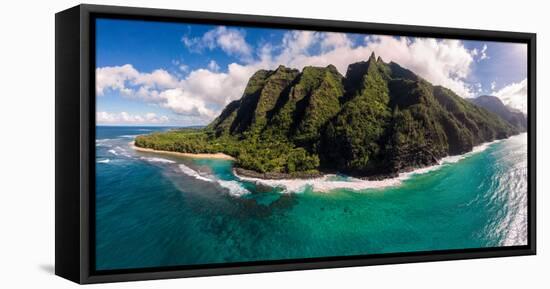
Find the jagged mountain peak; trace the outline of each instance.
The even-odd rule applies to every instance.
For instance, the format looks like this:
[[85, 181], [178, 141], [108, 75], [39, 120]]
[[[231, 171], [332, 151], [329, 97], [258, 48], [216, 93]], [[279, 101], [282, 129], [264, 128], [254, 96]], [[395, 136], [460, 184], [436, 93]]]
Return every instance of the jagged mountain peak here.
[[296, 69], [287, 67], [283, 65], [279, 65], [273, 72], [274, 74], [277, 73], [285, 73], [298, 72], [298, 70]]
[[370, 56], [369, 58], [369, 62], [371, 59], [372, 61], [376, 61], [376, 56], [374, 51], [373, 51]]
[[244, 139], [253, 138], [282, 141], [294, 147], [303, 149], [320, 159], [319, 169], [335, 170], [359, 176], [388, 175], [412, 168], [433, 164], [446, 155], [460, 154], [471, 150], [474, 145], [515, 134], [521, 129], [521, 121], [507, 121], [500, 115], [488, 109], [483, 109], [461, 98], [449, 89], [431, 84], [411, 71], [394, 62], [386, 63], [373, 52], [367, 60], [350, 64], [343, 77], [333, 64], [325, 67], [307, 66], [300, 71], [280, 65], [275, 71], [263, 70], [256, 72], [250, 80], [241, 99], [228, 105], [216, 120], [207, 127], [218, 135], [227, 135]]

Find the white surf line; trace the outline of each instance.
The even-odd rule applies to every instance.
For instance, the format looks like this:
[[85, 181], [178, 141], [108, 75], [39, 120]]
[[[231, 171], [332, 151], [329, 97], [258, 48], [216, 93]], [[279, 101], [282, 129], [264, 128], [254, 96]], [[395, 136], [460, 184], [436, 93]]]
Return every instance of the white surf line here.
[[182, 172], [187, 175], [199, 180], [212, 183], [216, 183], [223, 188], [227, 189], [230, 195], [238, 197], [251, 193], [247, 189], [242, 186], [239, 182], [232, 180], [223, 180], [215, 178], [215, 179], [208, 178], [203, 176], [198, 172], [194, 170], [183, 164], [180, 164], [179, 167]]
[[369, 189], [377, 189], [391, 187], [400, 185], [404, 181], [415, 175], [424, 174], [439, 169], [447, 164], [455, 163], [470, 156], [483, 151], [493, 144], [503, 140], [497, 140], [481, 144], [473, 148], [472, 151], [458, 156], [449, 156], [441, 159], [438, 164], [431, 166], [417, 169], [410, 172], [400, 173], [398, 177], [379, 180], [364, 180], [351, 177], [347, 177], [345, 181], [337, 180], [330, 180], [337, 175], [328, 174], [321, 177], [306, 179], [265, 179], [242, 176], [238, 175], [235, 171], [233, 172], [237, 178], [243, 181], [247, 181], [266, 186], [282, 188], [284, 193], [292, 193], [303, 192], [306, 188], [311, 187], [313, 191], [320, 192], [328, 192], [337, 189], [347, 189], [357, 191]]
[[284, 193], [295, 193], [302, 192], [310, 186], [313, 191], [320, 192], [327, 192], [336, 189], [348, 189], [356, 191], [371, 189], [381, 188], [399, 185], [401, 183], [399, 179], [395, 178], [380, 180], [365, 180], [349, 177], [344, 181], [340, 181], [330, 180], [330, 178], [337, 175], [329, 174], [317, 178], [303, 179], [276, 179], [278, 180], [255, 178], [237, 175], [234, 171], [234, 173], [240, 180], [252, 182], [258, 184], [274, 187], [282, 188]]
[[145, 160], [151, 162], [173, 164], [177, 162], [170, 160], [162, 158], [156, 157], [140, 157], [140, 159]]

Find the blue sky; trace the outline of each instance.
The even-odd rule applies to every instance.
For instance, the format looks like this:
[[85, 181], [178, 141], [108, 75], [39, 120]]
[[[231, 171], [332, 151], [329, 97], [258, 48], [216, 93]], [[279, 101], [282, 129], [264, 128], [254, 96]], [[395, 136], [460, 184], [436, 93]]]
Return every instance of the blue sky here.
[[249, 77], [259, 69], [273, 69], [281, 64], [300, 69], [307, 65], [322, 66], [334, 64], [343, 75], [348, 64], [366, 59], [373, 51], [387, 62], [394, 61], [418, 74], [433, 83], [443, 85], [450, 88], [463, 97], [473, 97], [483, 94], [494, 94], [511, 106], [525, 111], [526, 100], [527, 52], [524, 44], [436, 39], [272, 29], [123, 20], [98, 19], [96, 29], [96, 70], [97, 120], [99, 124], [124, 125], [174, 125], [179, 126], [208, 124], [230, 101], [240, 98]]

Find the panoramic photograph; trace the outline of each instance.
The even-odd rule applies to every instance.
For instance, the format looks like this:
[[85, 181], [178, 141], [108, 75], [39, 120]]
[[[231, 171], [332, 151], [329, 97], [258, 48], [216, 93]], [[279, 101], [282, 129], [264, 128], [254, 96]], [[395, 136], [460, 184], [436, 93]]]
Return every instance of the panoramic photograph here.
[[97, 18], [96, 23], [95, 99], [96, 103], [95, 175], [95, 270], [109, 270], [234, 263], [502, 247], [527, 245], [527, 155], [527, 44], [507, 42], [348, 33]]

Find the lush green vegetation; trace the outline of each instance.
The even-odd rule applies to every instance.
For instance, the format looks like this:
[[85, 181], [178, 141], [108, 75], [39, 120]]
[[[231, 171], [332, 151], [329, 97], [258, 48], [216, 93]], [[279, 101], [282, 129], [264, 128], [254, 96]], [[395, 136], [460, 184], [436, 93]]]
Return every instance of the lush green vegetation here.
[[284, 173], [288, 174], [313, 173], [320, 171], [338, 171], [359, 176], [387, 176], [408, 169], [430, 165], [446, 155], [460, 154], [471, 150], [473, 146], [488, 141], [509, 136], [518, 132], [518, 128], [496, 115], [461, 98], [448, 89], [433, 85], [395, 63], [385, 63], [373, 54], [368, 60], [350, 65], [345, 77], [339, 74], [334, 66], [321, 67], [305, 67], [302, 72], [281, 66], [274, 71], [260, 70], [251, 77], [242, 98], [229, 104], [215, 120], [204, 129], [184, 129], [141, 136], [136, 139], [137, 146], [163, 150], [193, 153], [213, 153], [220, 152], [236, 157], [236, 166], [262, 173]]
[[385, 67], [381, 61], [379, 65], [373, 54], [368, 61], [350, 65], [348, 69], [348, 79], [346, 83], [347, 93], [347, 100], [335, 118], [327, 124], [321, 148], [324, 163], [335, 165], [335, 170], [362, 175], [378, 167], [381, 145], [378, 141], [383, 135], [391, 115], [391, 111], [388, 105], [389, 99], [389, 90], [382, 69]]
[[218, 137], [216, 134], [209, 130], [199, 129], [181, 129], [167, 132], [138, 136], [135, 141], [136, 146], [160, 150], [190, 153], [223, 153], [235, 157], [237, 160], [236, 164], [240, 167], [263, 173], [270, 172], [286, 173], [291, 174], [298, 172], [315, 172], [319, 165], [319, 159], [317, 155], [310, 154], [303, 148], [294, 146], [292, 143], [283, 141], [279, 139], [264, 140], [252, 137], [245, 139], [227, 135]]

